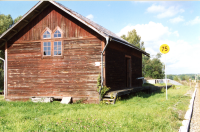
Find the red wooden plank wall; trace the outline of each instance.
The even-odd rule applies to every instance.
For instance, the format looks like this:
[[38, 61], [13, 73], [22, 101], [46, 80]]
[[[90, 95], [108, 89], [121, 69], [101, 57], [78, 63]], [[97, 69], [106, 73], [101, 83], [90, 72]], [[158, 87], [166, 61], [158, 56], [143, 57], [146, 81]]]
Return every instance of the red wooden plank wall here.
[[[77, 100], [83, 98], [87, 98], [89, 103], [98, 103], [98, 99], [99, 95], [96, 89], [97, 78], [100, 73], [100, 67], [95, 66], [95, 62], [100, 62], [101, 60], [100, 52], [102, 47], [101, 46], [102, 41], [98, 38], [100, 37], [92, 31], [76, 20], [55, 7], [51, 6], [46, 9], [38, 16], [9, 41], [8, 52], [8, 98], [28, 98], [34, 96], [68, 96], [73, 97], [73, 100]], [[61, 39], [64, 45], [64, 58], [56, 58], [42, 59], [41, 52], [41, 40], [40, 36], [42, 31], [47, 27], [53, 31], [58, 25], [64, 33], [64, 37]]]
[[127, 55], [131, 57], [131, 74], [132, 78], [131, 82], [132, 82], [131, 86], [134, 87], [138, 86], [142, 86], [142, 84], [141, 80], [137, 80], [136, 78], [138, 77], [142, 77], [142, 53], [141, 53], [134, 49], [128, 47], [124, 45], [120, 44], [116, 42], [110, 42], [106, 50], [106, 85], [109, 87], [113, 90], [126, 88], [126, 59], [125, 55]]

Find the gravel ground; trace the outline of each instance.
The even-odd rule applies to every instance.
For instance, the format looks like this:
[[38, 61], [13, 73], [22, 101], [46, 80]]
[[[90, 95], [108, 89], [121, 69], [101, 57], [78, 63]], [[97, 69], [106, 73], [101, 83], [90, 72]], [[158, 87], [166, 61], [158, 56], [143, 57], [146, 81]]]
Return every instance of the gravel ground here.
[[193, 112], [191, 121], [190, 126], [190, 132], [200, 132], [200, 89], [198, 86], [195, 98]]

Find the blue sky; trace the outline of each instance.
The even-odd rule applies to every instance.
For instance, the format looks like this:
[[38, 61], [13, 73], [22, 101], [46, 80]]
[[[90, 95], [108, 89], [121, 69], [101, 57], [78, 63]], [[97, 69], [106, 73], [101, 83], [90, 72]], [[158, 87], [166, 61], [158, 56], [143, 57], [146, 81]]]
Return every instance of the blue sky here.
[[[131, 30], [136, 29], [137, 33], [140, 35], [146, 49], [146, 52], [150, 53], [152, 57], [159, 52], [159, 48], [161, 44], [168, 44], [170, 47], [170, 52], [162, 57], [161, 59], [163, 63], [166, 55], [167, 74], [175, 74], [196, 73], [200, 73], [200, 62], [199, 60], [200, 56], [199, 51], [200, 53], [200, 13], [200, 1], [149, 1], [145, 2], [129, 1], [57, 1], [60, 3], [69, 8], [90, 19], [120, 36], [123, 34], [127, 34], [127, 32]], [[13, 19], [20, 15], [23, 15], [35, 5], [38, 1], [0, 1], [0, 14], [11, 15]]]

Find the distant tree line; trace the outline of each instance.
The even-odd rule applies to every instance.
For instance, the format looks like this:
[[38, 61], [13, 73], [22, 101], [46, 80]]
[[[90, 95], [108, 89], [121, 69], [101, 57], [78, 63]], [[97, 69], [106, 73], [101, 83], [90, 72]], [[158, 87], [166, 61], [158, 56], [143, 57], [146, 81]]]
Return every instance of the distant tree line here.
[[[12, 24], [14, 24], [21, 19], [22, 16], [18, 16], [17, 18], [13, 20], [10, 14], [8, 15], [0, 14], [0, 35], [1, 35], [8, 29], [14, 25]], [[4, 85], [4, 76], [3, 65], [3, 61], [0, 61], [0, 90], [3, 89]], [[5, 54], [3, 50], [0, 50], [0, 57], [4, 59], [5, 58]]]
[[[159, 79], [163, 79], [165, 74], [164, 71], [164, 65], [160, 60], [162, 54], [160, 53], [156, 53], [158, 54], [154, 57], [150, 57], [152, 58], [145, 56], [147, 55], [142, 55], [142, 75], [143, 77], [147, 77]], [[141, 43], [141, 38], [137, 33], [135, 29], [132, 29], [134, 30], [128, 32], [127, 37], [126, 35], [122, 35], [121, 38], [122, 38], [131, 44], [132, 44], [137, 47], [145, 51], [144, 42], [142, 41]]]
[[[189, 81], [189, 79], [194, 80], [195, 80], [195, 74], [183, 74], [175, 75], [171, 74], [166, 76], [168, 77], [166, 78], [171, 79], [177, 81]], [[200, 80], [200, 76], [199, 75], [197, 79]]]

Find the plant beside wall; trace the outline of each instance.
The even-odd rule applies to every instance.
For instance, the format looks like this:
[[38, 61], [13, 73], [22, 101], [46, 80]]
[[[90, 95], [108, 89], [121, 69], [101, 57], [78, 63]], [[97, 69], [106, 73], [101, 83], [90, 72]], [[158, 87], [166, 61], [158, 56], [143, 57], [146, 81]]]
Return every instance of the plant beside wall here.
[[[97, 79], [97, 92], [98, 92], [100, 91], [100, 92], [101, 98], [103, 97], [108, 90], [110, 90], [110, 87], [104, 86], [103, 85], [102, 89], [101, 88], [101, 76], [99, 75]], [[100, 90], [100, 88], [101, 90], [101, 91]]]

